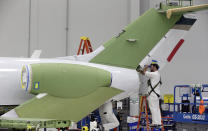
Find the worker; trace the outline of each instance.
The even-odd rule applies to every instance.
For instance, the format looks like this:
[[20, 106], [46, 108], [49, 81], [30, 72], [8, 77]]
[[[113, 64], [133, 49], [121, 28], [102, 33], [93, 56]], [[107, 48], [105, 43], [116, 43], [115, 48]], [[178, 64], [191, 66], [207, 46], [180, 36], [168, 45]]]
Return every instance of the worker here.
[[[151, 65], [145, 65], [145, 67], [143, 69], [139, 70], [137, 69], [141, 74], [145, 76], [149, 79], [147, 83], [148, 87], [148, 88], [147, 98], [149, 106], [152, 116], [152, 122], [151, 126], [158, 127], [162, 126], [161, 125], [161, 113], [159, 105], [160, 91], [160, 87], [162, 83], [161, 81], [161, 77], [159, 71], [158, 73], [159, 67], [159, 65], [158, 65], [156, 60], [152, 60], [152, 61]], [[150, 71], [146, 71], [148, 70], [149, 67], [150, 69]]]

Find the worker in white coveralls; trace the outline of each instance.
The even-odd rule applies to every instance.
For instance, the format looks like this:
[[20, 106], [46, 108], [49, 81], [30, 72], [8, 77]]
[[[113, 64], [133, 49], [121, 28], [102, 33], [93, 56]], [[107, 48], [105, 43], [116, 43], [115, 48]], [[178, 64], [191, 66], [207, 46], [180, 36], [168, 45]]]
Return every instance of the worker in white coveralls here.
[[[160, 74], [158, 70], [159, 69], [159, 65], [158, 65], [156, 60], [152, 60], [152, 61], [151, 65], [147, 65], [141, 70], [138, 71], [143, 75], [144, 75], [149, 79], [147, 83], [148, 85], [148, 89], [147, 98], [149, 106], [152, 116], [152, 122], [151, 126], [161, 126], [161, 113], [159, 103], [160, 94], [160, 90], [162, 82], [161, 83], [161, 78]], [[149, 67], [150, 69], [150, 71], [146, 71], [148, 70]]]

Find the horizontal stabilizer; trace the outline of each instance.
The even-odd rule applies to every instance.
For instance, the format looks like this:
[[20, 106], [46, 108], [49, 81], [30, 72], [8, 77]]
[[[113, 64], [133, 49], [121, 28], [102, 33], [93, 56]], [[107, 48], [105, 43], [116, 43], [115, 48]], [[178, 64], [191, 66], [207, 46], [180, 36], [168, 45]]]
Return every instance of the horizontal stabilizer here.
[[197, 11], [201, 10], [208, 9], [208, 4], [204, 4], [202, 5], [190, 6], [186, 7], [182, 7], [169, 9], [163, 11], [159, 11], [159, 12], [164, 13], [166, 13], [166, 16], [169, 20], [173, 14], [180, 14], [192, 11]]

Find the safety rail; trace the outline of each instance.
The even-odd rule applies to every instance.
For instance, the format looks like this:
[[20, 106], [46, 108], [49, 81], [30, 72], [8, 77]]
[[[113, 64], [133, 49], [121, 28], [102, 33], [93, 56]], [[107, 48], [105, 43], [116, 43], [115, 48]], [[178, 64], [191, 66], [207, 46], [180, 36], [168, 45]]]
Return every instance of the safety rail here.
[[[208, 84], [195, 84], [193, 85], [176, 85], [174, 88], [174, 101], [173, 118], [175, 122], [187, 122], [204, 124], [208, 124], [208, 109], [205, 109], [205, 106], [203, 112], [200, 112], [200, 106], [208, 105], [208, 103], [200, 103], [203, 102], [203, 98], [202, 93], [207, 93], [207, 91], [203, 91], [206, 87], [208, 90]], [[176, 102], [176, 92], [178, 88], [190, 88], [190, 95], [186, 94], [182, 94], [184, 95], [180, 96], [181, 98], [181, 102]], [[190, 98], [194, 98], [192, 103], [190, 100]], [[188, 98], [185, 100], [182, 98], [184, 97]], [[197, 96], [199, 98], [200, 102], [197, 100]], [[187, 102], [182, 102], [185, 101]], [[176, 109], [177, 107], [177, 111]]]
[[[176, 85], [174, 87], [174, 113], [176, 111], [175, 108], [176, 105], [186, 104], [188, 103], [177, 103], [176, 100], [176, 88], [185, 88], [183, 87], [191, 88], [196, 87], [201, 88], [202, 87], [203, 88], [207, 87], [208, 89], [208, 84], [204, 84], [200, 85]], [[189, 103], [187, 104], [194, 105], [200, 105], [200, 103]], [[204, 105], [208, 105], [208, 103], [204, 103]], [[200, 87], [198, 86], [202, 86]]]

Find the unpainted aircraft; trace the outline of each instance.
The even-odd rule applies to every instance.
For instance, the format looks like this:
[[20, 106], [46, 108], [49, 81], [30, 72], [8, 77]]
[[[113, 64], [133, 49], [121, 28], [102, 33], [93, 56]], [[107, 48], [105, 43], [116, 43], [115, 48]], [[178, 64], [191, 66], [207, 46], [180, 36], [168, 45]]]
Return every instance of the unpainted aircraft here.
[[[103, 126], [107, 130], [117, 127], [119, 123], [112, 110], [112, 101], [118, 101], [139, 92], [139, 88], [144, 85], [142, 76], [138, 75], [137, 71], [135, 70], [139, 65], [141, 68], [150, 63], [152, 59], [157, 59], [161, 68], [167, 63], [171, 61], [173, 57], [184, 42], [183, 37], [197, 19], [183, 17], [183, 14], [192, 11], [204, 9], [208, 8], [208, 5], [204, 5], [185, 7], [177, 7], [175, 8], [161, 5], [161, 9], [157, 10], [153, 8], [146, 12], [135, 21], [129, 25], [120, 33], [91, 53], [89, 54], [77, 56], [72, 56], [50, 59], [40, 59], [37, 52], [30, 58], [0, 58], [0, 76], [1, 90], [5, 90], [0, 96], [5, 98], [0, 100], [0, 105], [20, 105], [0, 117], [2, 119], [15, 120], [23, 118], [28, 120], [33, 119], [64, 120], [68, 120], [76, 123], [96, 109], [99, 108]], [[178, 43], [172, 42], [170, 34], [178, 31], [178, 36], [174, 36]], [[25, 95], [21, 88], [32, 95]]]

